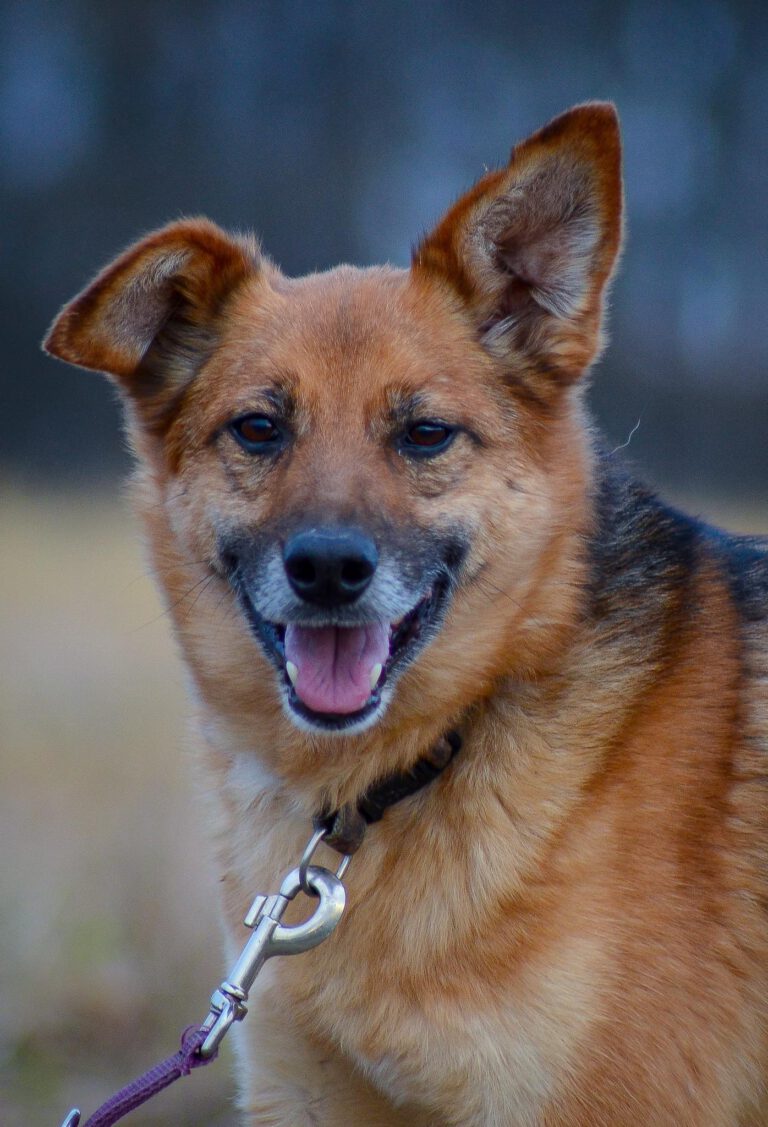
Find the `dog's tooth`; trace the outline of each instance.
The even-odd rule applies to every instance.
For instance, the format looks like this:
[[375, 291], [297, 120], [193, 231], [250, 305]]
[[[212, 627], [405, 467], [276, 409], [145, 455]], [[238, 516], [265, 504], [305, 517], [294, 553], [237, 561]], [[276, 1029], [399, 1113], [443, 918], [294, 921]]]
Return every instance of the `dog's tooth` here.
[[299, 671], [297, 666], [291, 660], [287, 661], [285, 666], [287, 675], [292, 684], [295, 685], [297, 681]]
[[370, 674], [370, 685], [372, 692], [377, 687], [383, 668], [382, 664], [378, 663], [372, 667]]

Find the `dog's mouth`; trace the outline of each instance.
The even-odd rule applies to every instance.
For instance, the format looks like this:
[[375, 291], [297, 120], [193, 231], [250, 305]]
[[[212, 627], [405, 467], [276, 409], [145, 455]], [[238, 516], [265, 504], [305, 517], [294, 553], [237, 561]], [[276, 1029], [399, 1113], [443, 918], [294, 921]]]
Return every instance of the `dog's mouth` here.
[[389, 681], [406, 666], [436, 631], [444, 614], [448, 591], [448, 579], [438, 579], [413, 609], [396, 622], [373, 622], [350, 626], [338, 625], [313, 626], [270, 622], [262, 617], [246, 593], [244, 599], [250, 622], [265, 651], [282, 675], [287, 704], [293, 712], [314, 727], [329, 730], [347, 729], [371, 720], [382, 706], [382, 692]]

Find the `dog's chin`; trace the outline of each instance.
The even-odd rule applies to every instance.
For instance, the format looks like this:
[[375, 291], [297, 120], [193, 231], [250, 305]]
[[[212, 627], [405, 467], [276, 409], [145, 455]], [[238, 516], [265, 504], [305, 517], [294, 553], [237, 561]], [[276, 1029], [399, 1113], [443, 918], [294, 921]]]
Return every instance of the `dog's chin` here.
[[446, 613], [449, 596], [449, 581], [440, 577], [430, 588], [421, 600], [404, 616], [390, 626], [389, 655], [367, 700], [355, 711], [336, 712], [315, 710], [301, 699], [287, 671], [284, 641], [287, 624], [272, 622], [261, 616], [246, 591], [240, 593], [251, 629], [277, 674], [279, 692], [285, 713], [298, 729], [306, 733], [347, 734], [361, 733], [375, 725], [383, 716], [393, 696], [397, 679], [440, 630]]
[[301, 701], [292, 685], [281, 684], [280, 688], [282, 704], [287, 717], [300, 731], [313, 734], [323, 733], [353, 735], [361, 733], [371, 728], [382, 718], [393, 695], [393, 688], [389, 685], [373, 692], [363, 708], [351, 713], [324, 713], [313, 710]]

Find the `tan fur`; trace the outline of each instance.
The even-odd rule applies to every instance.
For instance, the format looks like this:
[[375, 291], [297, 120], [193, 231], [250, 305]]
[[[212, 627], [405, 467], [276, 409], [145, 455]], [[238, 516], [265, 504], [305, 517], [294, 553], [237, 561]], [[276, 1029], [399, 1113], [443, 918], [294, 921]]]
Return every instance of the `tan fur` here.
[[[641, 599], [630, 583], [596, 592], [600, 613], [586, 610], [593, 566], [588, 545], [599, 537], [598, 466], [582, 407], [579, 377], [599, 350], [605, 289], [621, 242], [621, 194], [618, 129], [613, 108], [595, 104], [570, 111], [513, 151], [509, 168], [486, 176], [418, 247], [412, 271], [340, 269], [298, 280], [287, 279], [246, 240], [232, 240], [204, 220], [170, 226], [125, 254], [60, 315], [47, 344], [52, 353], [114, 375], [128, 406], [129, 433], [141, 461], [135, 492], [158, 576], [189, 668], [219, 858], [230, 955], [245, 939], [239, 920], [257, 888], [270, 890], [301, 853], [314, 810], [354, 799], [383, 775], [410, 766], [451, 726], [463, 732], [463, 750], [439, 781], [391, 809], [369, 833], [347, 876], [348, 909], [333, 939], [300, 958], [269, 963], [258, 979], [251, 1016], [237, 1032], [242, 1107], [248, 1124], [632, 1127], [639, 1123], [719, 1127], [767, 1123], [766, 1074], [768, 647], [764, 622], [743, 623], [716, 552], [700, 544], [685, 569], [667, 561]], [[471, 531], [471, 550], [442, 631], [399, 679], [390, 707], [373, 727], [359, 734], [307, 734], [290, 723], [279, 701], [274, 671], [255, 640], [217, 560], [217, 538], [231, 530], [270, 531], [295, 514], [320, 511], [340, 521], [386, 518], [403, 528], [440, 529], [457, 523]], [[272, 468], [243, 452], [224, 430], [237, 413], [265, 410], [265, 388], [293, 395], [295, 440], [289, 456]], [[459, 437], [445, 457], [411, 465], [388, 442], [391, 413], [417, 393], [424, 413], [467, 424], [480, 440]]]

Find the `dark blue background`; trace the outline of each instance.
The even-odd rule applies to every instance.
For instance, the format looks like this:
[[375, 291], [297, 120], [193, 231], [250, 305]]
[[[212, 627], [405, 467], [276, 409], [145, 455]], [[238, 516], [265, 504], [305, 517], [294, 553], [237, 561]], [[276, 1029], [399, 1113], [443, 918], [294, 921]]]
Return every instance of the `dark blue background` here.
[[574, 102], [596, 97], [616, 100], [624, 125], [629, 241], [613, 300], [611, 348], [596, 373], [593, 403], [612, 443], [621, 444], [640, 419], [629, 450], [656, 481], [699, 496], [707, 491], [762, 496], [768, 483], [768, 315], [768, 192], [768, 6], [743, 0], [593, 0], [543, 3], [388, 0], [384, 3], [106, 0], [102, 3], [15, 0], [0, 11], [1, 293], [3, 345], [0, 448], [6, 469], [23, 484], [44, 474], [52, 483], [94, 484], [125, 467], [114, 404], [106, 383], [41, 357], [37, 345], [54, 313], [106, 260], [143, 232], [177, 216], [204, 212], [224, 225], [255, 228], [274, 257], [292, 274], [347, 261], [408, 263], [410, 244], [485, 167], [505, 161], [511, 144]]

